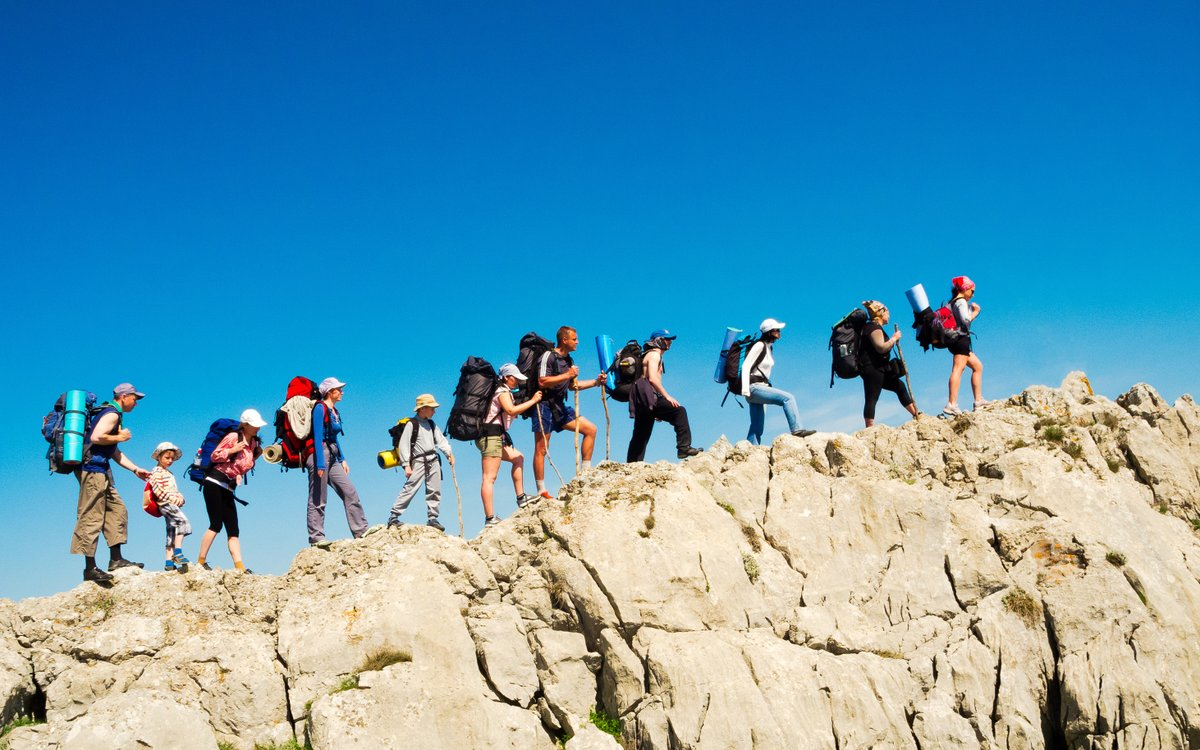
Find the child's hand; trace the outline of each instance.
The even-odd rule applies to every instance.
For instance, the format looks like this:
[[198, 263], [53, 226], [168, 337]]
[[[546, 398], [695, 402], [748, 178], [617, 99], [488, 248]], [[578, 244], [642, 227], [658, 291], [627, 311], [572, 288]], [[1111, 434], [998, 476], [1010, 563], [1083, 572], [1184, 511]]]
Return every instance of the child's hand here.
[[404, 471], [406, 478], [410, 478], [412, 474], [412, 470], [411, 466], [406, 466], [404, 467]]

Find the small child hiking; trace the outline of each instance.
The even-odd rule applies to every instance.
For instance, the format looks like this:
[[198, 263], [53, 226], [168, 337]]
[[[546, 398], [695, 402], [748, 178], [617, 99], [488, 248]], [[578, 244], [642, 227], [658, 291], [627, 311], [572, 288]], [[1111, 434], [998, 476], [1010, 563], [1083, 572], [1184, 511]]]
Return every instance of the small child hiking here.
[[181, 450], [171, 442], [162, 442], [156, 447], [151, 456], [158, 466], [150, 472], [144, 493], [143, 508], [147, 507], [152, 499], [157, 504], [166, 526], [165, 571], [177, 571], [187, 574], [190, 561], [183, 554], [182, 546], [184, 537], [193, 533], [190, 523], [182, 510], [185, 500], [169, 467], [182, 456]]
[[[450, 444], [431, 418], [439, 404], [431, 394], [422, 394], [417, 397], [414, 411], [417, 416], [405, 424], [397, 445], [399, 461], [404, 470], [407, 480], [400, 492], [389, 516], [388, 527], [399, 527], [399, 519], [415, 496], [421, 483], [425, 482], [428, 525], [440, 531], [445, 531], [438, 518], [440, 508], [442, 468], [438, 451], [444, 454], [450, 465], [454, 466], [454, 458]], [[418, 430], [414, 444], [412, 430]]]

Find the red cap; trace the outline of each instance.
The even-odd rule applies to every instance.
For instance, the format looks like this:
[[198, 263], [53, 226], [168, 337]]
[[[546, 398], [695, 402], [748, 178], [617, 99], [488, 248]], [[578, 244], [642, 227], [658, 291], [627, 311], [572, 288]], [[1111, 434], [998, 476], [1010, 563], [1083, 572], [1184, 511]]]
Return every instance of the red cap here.
[[952, 286], [954, 290], [964, 292], [972, 289], [975, 287], [975, 283], [967, 276], [960, 276], [952, 278]]

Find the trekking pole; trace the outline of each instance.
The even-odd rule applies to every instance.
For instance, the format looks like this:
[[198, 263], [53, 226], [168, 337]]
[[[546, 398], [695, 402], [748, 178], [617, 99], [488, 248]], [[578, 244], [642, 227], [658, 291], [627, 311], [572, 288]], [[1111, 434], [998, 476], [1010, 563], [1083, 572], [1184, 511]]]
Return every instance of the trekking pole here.
[[460, 528], [460, 538], [464, 538], [464, 528], [462, 512], [462, 500], [456, 473], [455, 466], [452, 462], [451, 466], [453, 483], [455, 488], [457, 500], [457, 504], [458, 520]]
[[575, 410], [576, 416], [575, 420], [574, 441], [574, 451], [576, 474], [577, 477], [580, 472], [580, 447], [579, 443], [580, 411], [580, 400], [578, 387], [574, 392]]
[[605, 461], [610, 460], [610, 420], [605, 388], [605, 385], [601, 384], [600, 389], [605, 419], [606, 430], [605, 431]]
[[565, 485], [563, 478], [552, 458], [549, 451], [549, 436], [544, 430], [544, 425], [541, 414], [540, 403], [535, 407], [536, 416], [538, 421], [540, 434], [544, 436], [546, 443], [545, 459], [549, 462], [559, 481], [560, 487]]
[[[905, 385], [914, 408], [919, 414], [919, 408], [917, 408], [911, 387], [911, 380], [898, 339], [896, 345], [897, 354], [905, 373]], [[898, 325], [894, 324], [894, 332], [899, 332]]]

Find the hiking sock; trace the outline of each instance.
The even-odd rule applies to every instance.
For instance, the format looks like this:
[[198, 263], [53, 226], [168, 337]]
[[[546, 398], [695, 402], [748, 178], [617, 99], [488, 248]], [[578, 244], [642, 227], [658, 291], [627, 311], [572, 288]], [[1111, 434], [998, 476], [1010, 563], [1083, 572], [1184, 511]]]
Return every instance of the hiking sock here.
[[97, 567], [94, 556], [85, 556], [85, 570], [93, 569]]
[[582, 463], [583, 470], [590, 470], [592, 467], [592, 460], [584, 460]]
[[173, 555], [176, 556], [182, 556], [183, 554], [183, 550], [179, 547], [175, 547], [173, 551]]
[[238, 571], [245, 572], [245, 566], [242, 561], [238, 561], [234, 563], [235, 567]]
[[197, 564], [202, 566], [205, 564], [206, 560], [204, 556], [200, 556], [197, 560]]
[[122, 559], [121, 550], [121, 544], [110, 545], [110, 560], [117, 560]]
[[539, 493], [544, 492], [546, 488], [545, 487], [545, 480], [535, 480], [536, 488]]

